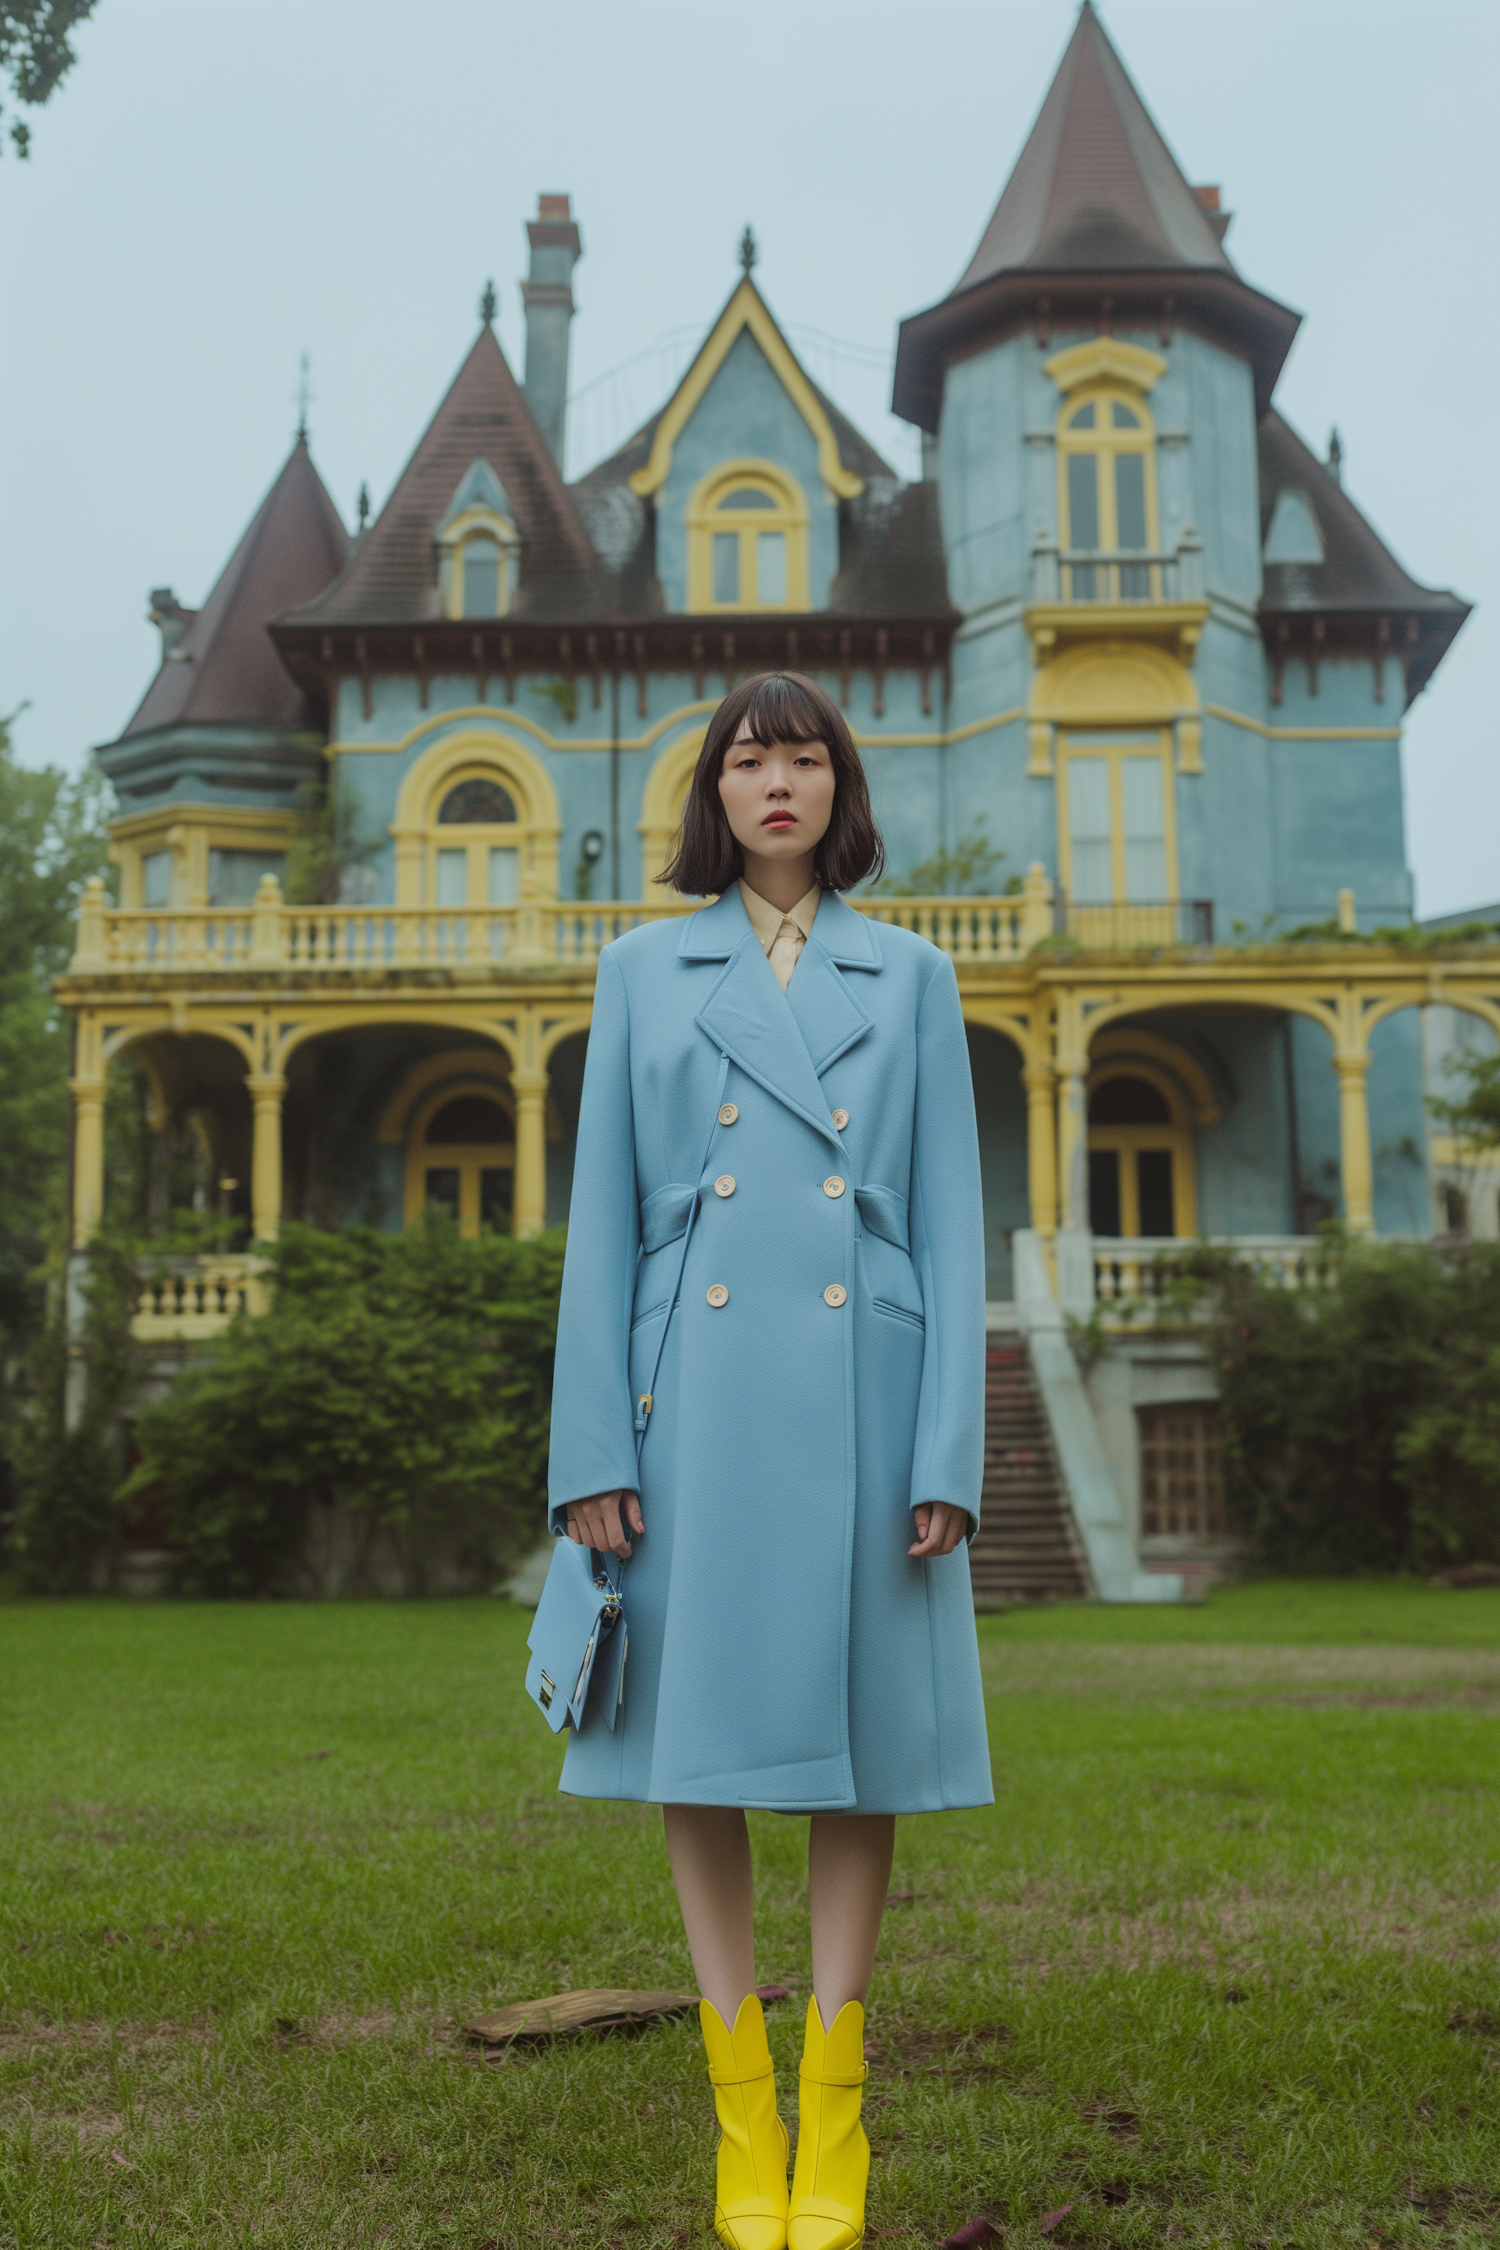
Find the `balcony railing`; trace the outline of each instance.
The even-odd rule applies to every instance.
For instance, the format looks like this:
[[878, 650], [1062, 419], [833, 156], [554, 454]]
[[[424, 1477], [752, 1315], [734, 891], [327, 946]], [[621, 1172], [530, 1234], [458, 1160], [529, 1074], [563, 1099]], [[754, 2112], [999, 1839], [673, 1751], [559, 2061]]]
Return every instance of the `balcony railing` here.
[[1079, 902], [1059, 892], [1054, 911], [1055, 932], [1083, 945], [1103, 950], [1168, 945], [1212, 946], [1214, 942], [1214, 904], [1206, 899], [1096, 904]]
[[[437, 969], [468, 974], [521, 971], [564, 972], [592, 968], [601, 947], [630, 929], [692, 912], [699, 902], [666, 897], [640, 902], [533, 902], [469, 910], [375, 906], [286, 906], [273, 877], [265, 877], [253, 907], [190, 909], [113, 908], [99, 885], [90, 885], [81, 907], [74, 974], [213, 974], [273, 971], [325, 974]], [[849, 903], [878, 921], [917, 932], [963, 965], [1017, 961], [1055, 928], [1050, 882], [1037, 868], [1019, 893], [1003, 898], [854, 897]]]
[[1040, 533], [1031, 551], [1031, 601], [1042, 604], [1145, 603], [1180, 603], [1202, 599], [1202, 541], [1189, 525], [1174, 550], [1117, 550], [1060, 549], [1046, 532]]

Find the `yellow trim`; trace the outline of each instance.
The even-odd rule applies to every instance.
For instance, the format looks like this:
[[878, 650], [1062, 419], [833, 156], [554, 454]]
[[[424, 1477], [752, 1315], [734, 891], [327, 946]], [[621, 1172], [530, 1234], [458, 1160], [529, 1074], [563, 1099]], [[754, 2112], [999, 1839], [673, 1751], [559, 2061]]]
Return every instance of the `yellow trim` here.
[[1184, 1047], [1153, 1033], [1127, 1025], [1116, 1025], [1095, 1038], [1090, 1052], [1112, 1060], [1143, 1056], [1171, 1073], [1188, 1089], [1194, 1104], [1192, 1122], [1205, 1128], [1219, 1123], [1221, 1115], [1213, 1085], [1202, 1065]]
[[[1160, 903], [1155, 901], [1130, 901], [1127, 891], [1122, 764], [1127, 757], [1158, 759], [1162, 770], [1165, 900], [1177, 899], [1177, 849], [1174, 782], [1169, 735], [1161, 729], [1155, 749], [1149, 743], [1120, 744], [1094, 739], [1067, 729], [1058, 755], [1056, 787], [1060, 879], [1074, 915], [1086, 918], [1090, 907], [1097, 905], [1107, 917], [1115, 906]], [[1112, 902], [1074, 900], [1071, 861], [1072, 846], [1068, 786], [1068, 766], [1081, 758], [1103, 758], [1109, 765]], [[1162, 941], [1170, 943], [1175, 934], [1170, 913], [1163, 916]], [[1088, 943], [1087, 921], [1079, 920], [1079, 941]]]
[[172, 853], [171, 904], [175, 907], [215, 912], [208, 905], [209, 854], [213, 850], [257, 850], [285, 853], [303, 821], [292, 810], [268, 811], [175, 804], [109, 822], [110, 857], [120, 870], [120, 905], [127, 908], [142, 906], [143, 860], [161, 850]]
[[1158, 353], [1107, 335], [1103, 335], [1059, 352], [1044, 363], [1044, 371], [1066, 396], [1096, 382], [1114, 381], [1144, 394], [1168, 371], [1170, 362]]
[[1205, 714], [1219, 718], [1262, 737], [1275, 740], [1351, 740], [1366, 739], [1399, 740], [1403, 731], [1400, 726], [1384, 727], [1277, 727], [1215, 703], [1206, 703], [1203, 707]]
[[[1155, 425], [1140, 389], [1099, 382], [1066, 397], [1057, 417], [1056, 440], [1060, 544], [1064, 550], [1081, 546], [1071, 530], [1068, 464], [1073, 456], [1090, 456], [1096, 463], [1097, 551], [1120, 552], [1116, 462], [1123, 453], [1141, 458], [1143, 464], [1145, 552], [1159, 550]], [[1082, 569], [1112, 573], [1126, 564], [1063, 564], [1064, 592], [1072, 604], [1080, 600], [1073, 587], [1071, 574]], [[1117, 430], [1104, 411], [1118, 403], [1136, 419], [1131, 427]], [[1147, 564], [1150, 601], [1160, 603], [1162, 590], [1160, 564]], [[1095, 426], [1086, 430], [1073, 427], [1074, 419], [1087, 405], [1095, 408]], [[1089, 595], [1089, 608], [1099, 607]]]
[[472, 539], [481, 538], [491, 541], [500, 548], [498, 610], [485, 616], [503, 616], [508, 612], [519, 539], [514, 525], [490, 508], [476, 506], [467, 509], [439, 534], [441, 598], [446, 616], [459, 621], [467, 616], [462, 606], [464, 550]]
[[[687, 606], [688, 612], [727, 615], [751, 613], [802, 612], [810, 607], [808, 556], [808, 510], [806, 497], [797, 481], [772, 462], [748, 457], [721, 464], [700, 480], [689, 499], [685, 517], [687, 533]], [[762, 532], [779, 532], [785, 540], [787, 600], [772, 604], [756, 598], [720, 603], [712, 597], [712, 541], [716, 535], [736, 535], [738, 542], [738, 584], [743, 589], [754, 583], [757, 566], [755, 539]], [[771, 509], [722, 513], [729, 492], [748, 489], [776, 495]]]
[[659, 420], [647, 463], [628, 478], [631, 490], [640, 498], [657, 493], [670, 471], [676, 443], [742, 330], [749, 329], [816, 440], [820, 473], [827, 488], [838, 498], [856, 498], [864, 489], [863, 479], [841, 464], [835, 433], [823, 406], [797, 362], [749, 275], [738, 286]]
[[479, 1079], [509, 1085], [509, 1067], [504, 1053], [496, 1047], [469, 1047], [452, 1049], [426, 1058], [414, 1066], [381, 1110], [377, 1128], [377, 1141], [384, 1145], [400, 1145], [407, 1137], [408, 1120], [414, 1103], [435, 1088], [442, 1087], [455, 1078]]
[[[484, 725], [497, 731], [519, 728], [547, 749], [558, 752], [610, 750], [633, 751], [650, 748], [672, 729], [717, 710], [721, 697], [694, 701], [653, 722], [637, 736], [621, 736], [615, 743], [608, 737], [555, 737], [544, 727], [507, 705], [458, 706], [425, 719], [400, 740], [334, 742], [326, 750], [330, 759], [345, 754], [396, 755], [441, 727]], [[859, 747], [942, 747], [1021, 720], [1027, 713], [1019, 706], [947, 730], [868, 735], [852, 729]]]
[[[1167, 1073], [1132, 1058], [1091, 1070], [1086, 1081], [1086, 1103], [1097, 1088], [1111, 1079], [1137, 1078], [1153, 1086], [1167, 1102], [1171, 1121], [1164, 1125], [1087, 1126], [1087, 1149], [1112, 1150], [1133, 1159], [1143, 1151], [1166, 1149], [1173, 1157], [1174, 1236], [1191, 1239], [1197, 1232], [1194, 1141], [1179, 1087]], [[1134, 1161], [1121, 1163], [1119, 1170], [1122, 1235], [1127, 1238], [1140, 1235], [1138, 1168]]]
[[[444, 837], [436, 816], [448, 788], [464, 778], [499, 778], [517, 805], [517, 823], [478, 828], [461, 838], [465, 845], [477, 837], [479, 849], [497, 841], [519, 849], [518, 895], [549, 899], [557, 897], [557, 848], [562, 826], [556, 790], [544, 763], [529, 749], [494, 726], [481, 733], [469, 728], [430, 746], [403, 777], [390, 830], [396, 842], [395, 903], [399, 906], [435, 905], [435, 853]], [[473, 869], [471, 864], [470, 905], [481, 906], [485, 899], [473, 897]]]
[[1035, 672], [1031, 684], [1028, 776], [1047, 778], [1053, 773], [1054, 739], [1058, 728], [1124, 730], [1162, 727], [1175, 729], [1180, 772], [1201, 772], [1201, 722], [1197, 688], [1188, 667], [1166, 650], [1147, 641], [1087, 640], [1062, 652]]
[[702, 728], [681, 735], [659, 755], [646, 777], [637, 828], [642, 840], [642, 895], [646, 897], [671, 854], [680, 825], [686, 797], [707, 730]]

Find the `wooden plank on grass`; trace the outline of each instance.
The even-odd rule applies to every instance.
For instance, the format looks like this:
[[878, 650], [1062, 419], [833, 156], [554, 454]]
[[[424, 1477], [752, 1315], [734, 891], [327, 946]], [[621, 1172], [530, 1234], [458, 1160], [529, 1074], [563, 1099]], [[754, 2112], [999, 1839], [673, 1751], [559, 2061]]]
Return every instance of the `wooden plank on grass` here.
[[686, 2012], [698, 2006], [698, 1995], [676, 1991], [643, 1991], [608, 1988], [596, 1988], [562, 1993], [515, 2004], [493, 2014], [467, 2020], [461, 2027], [465, 2035], [488, 2045], [507, 2044], [516, 2039], [548, 2039], [624, 2023], [637, 2023]]

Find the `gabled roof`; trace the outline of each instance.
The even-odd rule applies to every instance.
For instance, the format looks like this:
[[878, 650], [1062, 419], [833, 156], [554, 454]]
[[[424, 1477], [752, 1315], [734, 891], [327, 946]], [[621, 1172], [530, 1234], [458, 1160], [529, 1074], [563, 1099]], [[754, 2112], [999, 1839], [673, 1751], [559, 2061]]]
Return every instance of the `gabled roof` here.
[[1090, 1], [1084, 0], [1074, 31], [1043, 105], [970, 264], [956, 285], [955, 294], [1004, 271], [1084, 269], [1093, 272], [1138, 268], [1192, 267], [1234, 272], [1207, 211], [1177, 164], [1109, 40]]
[[120, 740], [175, 726], [223, 725], [301, 731], [315, 724], [300, 687], [288, 674], [266, 630], [267, 620], [280, 609], [309, 599], [337, 575], [350, 548], [349, 536], [311, 460], [305, 440], [300, 437], [204, 603], [172, 647]]
[[583, 613], [598, 606], [595, 554], [566, 485], [491, 329], [484, 325], [375, 522], [354, 550], [340, 578], [317, 598], [282, 612], [278, 625], [418, 624], [440, 615], [435, 552], [436, 535], [460, 484], [478, 458], [487, 461], [511, 505], [521, 541], [520, 584], [511, 615]]
[[[864, 473], [849, 453], [874, 454], [842, 416], [835, 417], [826, 399], [808, 377], [748, 273], [736, 287], [673, 394], [651, 425], [646, 458], [629, 476], [630, 489], [640, 497], [650, 497], [667, 478], [677, 440], [742, 331], [750, 331], [817, 442], [820, 473], [829, 491], [842, 500], [855, 497], [863, 487]], [[879, 469], [890, 472], [875, 454]]]
[[1221, 245], [1227, 221], [1190, 186], [1131, 81], [1089, 0], [1083, 0], [1077, 23], [1040, 111], [968, 267], [945, 300], [900, 325], [893, 410], [929, 430], [936, 430], [946, 364], [1001, 334], [1032, 323], [1107, 325], [1106, 297], [1116, 317], [1171, 321], [1187, 315], [1227, 338], [1253, 362], [1259, 404], [1265, 407], [1300, 317], [1244, 283]]

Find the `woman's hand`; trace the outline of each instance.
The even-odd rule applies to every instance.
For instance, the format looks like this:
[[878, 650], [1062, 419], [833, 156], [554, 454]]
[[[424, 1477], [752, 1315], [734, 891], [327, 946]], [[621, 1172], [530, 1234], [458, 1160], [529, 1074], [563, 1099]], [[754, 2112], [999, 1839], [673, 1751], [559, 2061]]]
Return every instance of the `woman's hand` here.
[[586, 1545], [598, 1553], [610, 1552], [622, 1559], [629, 1559], [633, 1551], [625, 1526], [638, 1535], [644, 1535], [644, 1524], [638, 1496], [634, 1491], [621, 1489], [604, 1493], [566, 1505], [567, 1535], [575, 1544]]
[[911, 1559], [929, 1559], [949, 1555], [966, 1536], [968, 1517], [965, 1509], [942, 1503], [921, 1503], [912, 1511], [918, 1540], [907, 1550]]

